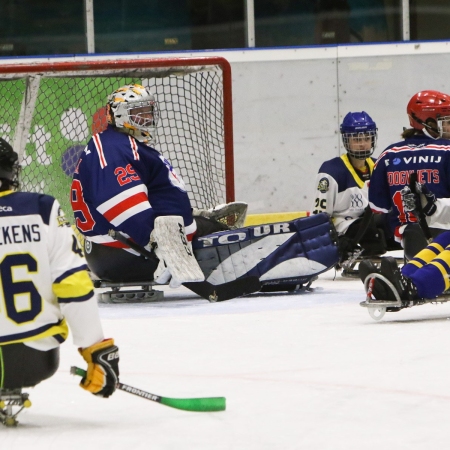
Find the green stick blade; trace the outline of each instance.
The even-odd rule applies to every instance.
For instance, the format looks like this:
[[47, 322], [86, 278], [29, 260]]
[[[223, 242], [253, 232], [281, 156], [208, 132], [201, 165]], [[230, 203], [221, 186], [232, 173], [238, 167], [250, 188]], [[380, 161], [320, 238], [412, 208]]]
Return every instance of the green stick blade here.
[[226, 408], [226, 401], [225, 397], [194, 398], [188, 398], [184, 399], [176, 398], [161, 397], [160, 403], [181, 410], [203, 412], [224, 411]]
[[[118, 383], [118, 389], [122, 390], [161, 404], [181, 410], [200, 412], [224, 411], [226, 408], [226, 401], [225, 397], [215, 397], [193, 398], [173, 398], [158, 396], [129, 386], [122, 383]], [[86, 376], [86, 370], [74, 366], [72, 366], [70, 371], [71, 375]]]

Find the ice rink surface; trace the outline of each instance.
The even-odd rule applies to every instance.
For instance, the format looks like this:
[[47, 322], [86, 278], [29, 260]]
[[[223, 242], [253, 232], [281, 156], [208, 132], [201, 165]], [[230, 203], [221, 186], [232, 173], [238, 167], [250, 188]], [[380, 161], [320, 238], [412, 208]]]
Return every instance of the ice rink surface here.
[[332, 449], [384, 450], [447, 449], [450, 441], [450, 303], [420, 306], [385, 315], [382, 321], [376, 323], [359, 304], [365, 296], [361, 281], [343, 278], [332, 269], [313, 283], [314, 291], [295, 294], [262, 294], [211, 304], [184, 289], [166, 290], [165, 302], [128, 305], [100, 305], [105, 334], [115, 338], [121, 353], [121, 381], [155, 394], [172, 397], [226, 396], [227, 408], [225, 412], [199, 413], [180, 411], [119, 391], [109, 399], [100, 399], [78, 388], [78, 380], [69, 374], [70, 365], [86, 366], [69, 339], [61, 349], [61, 367], [53, 378], [28, 390], [33, 406], [20, 414], [18, 428], [0, 427], [1, 448], [18, 450], [83, 449], [243, 450]]

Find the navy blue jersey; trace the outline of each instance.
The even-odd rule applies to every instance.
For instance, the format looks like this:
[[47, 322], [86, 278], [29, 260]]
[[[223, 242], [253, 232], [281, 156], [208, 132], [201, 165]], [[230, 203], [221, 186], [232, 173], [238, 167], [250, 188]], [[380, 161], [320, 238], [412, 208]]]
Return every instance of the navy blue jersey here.
[[158, 151], [117, 130], [109, 125], [106, 130], [93, 136], [81, 155], [74, 173], [71, 191], [71, 201], [77, 227], [83, 235], [94, 242], [106, 245], [121, 247], [122, 245], [108, 236], [108, 231], [112, 229], [121, 231], [143, 247], [148, 244], [155, 218], [159, 216], [176, 215], [183, 217], [187, 235], [194, 233], [196, 228], [192, 215], [190, 202], [183, 182], [171, 165]]
[[[399, 238], [402, 232], [401, 226], [418, 221], [413, 214], [404, 212], [402, 200], [400, 191], [409, 184], [409, 177], [411, 173], [417, 173], [418, 181], [426, 185], [435, 194], [438, 199], [450, 198], [450, 140], [444, 139], [435, 140], [424, 135], [417, 135], [387, 147], [377, 160], [369, 185], [369, 202], [372, 210], [385, 213], [392, 209], [391, 223], [396, 232], [396, 237]], [[429, 219], [429, 225], [439, 228], [444, 227], [449, 228], [438, 205], [438, 213]]]

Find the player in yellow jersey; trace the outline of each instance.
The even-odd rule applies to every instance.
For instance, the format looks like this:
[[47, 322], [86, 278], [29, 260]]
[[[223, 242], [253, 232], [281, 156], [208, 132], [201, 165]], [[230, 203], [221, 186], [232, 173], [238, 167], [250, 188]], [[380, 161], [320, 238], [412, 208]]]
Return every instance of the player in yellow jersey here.
[[0, 393], [0, 421], [4, 422], [11, 418], [11, 408], [7, 406], [12, 394], [20, 395], [22, 388], [34, 386], [55, 374], [59, 364], [59, 346], [66, 340], [70, 327], [73, 337], [73, 341], [88, 364], [86, 376], [81, 380], [81, 387], [99, 396], [107, 397], [114, 392], [118, 378], [118, 349], [113, 340], [104, 338], [92, 283], [88, 275], [86, 262], [73, 231], [56, 199], [44, 194], [15, 191], [18, 186], [18, 155], [6, 141], [0, 138]]

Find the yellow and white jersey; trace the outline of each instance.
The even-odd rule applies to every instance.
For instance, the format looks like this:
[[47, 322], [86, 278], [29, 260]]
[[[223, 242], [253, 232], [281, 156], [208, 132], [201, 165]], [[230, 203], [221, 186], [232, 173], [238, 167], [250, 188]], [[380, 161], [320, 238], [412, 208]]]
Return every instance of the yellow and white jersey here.
[[31, 347], [41, 350], [46, 350], [56, 347], [68, 337], [68, 324], [73, 334], [74, 345], [86, 347], [102, 340], [103, 336], [93, 285], [88, 275], [86, 261], [77, 240], [56, 199], [48, 195], [33, 193], [5, 191], [0, 193], [0, 345], [22, 342]]
[[[363, 215], [368, 203], [368, 180], [364, 181], [359, 175], [350, 162], [347, 154], [340, 156], [323, 163], [316, 178], [315, 184], [316, 188], [314, 195], [314, 203], [310, 211], [314, 214], [324, 212], [328, 213], [332, 217], [334, 226], [339, 234], [344, 234], [352, 223]], [[374, 160], [371, 158], [366, 158], [366, 164], [368, 168], [367, 178], [370, 178], [374, 165]]]

